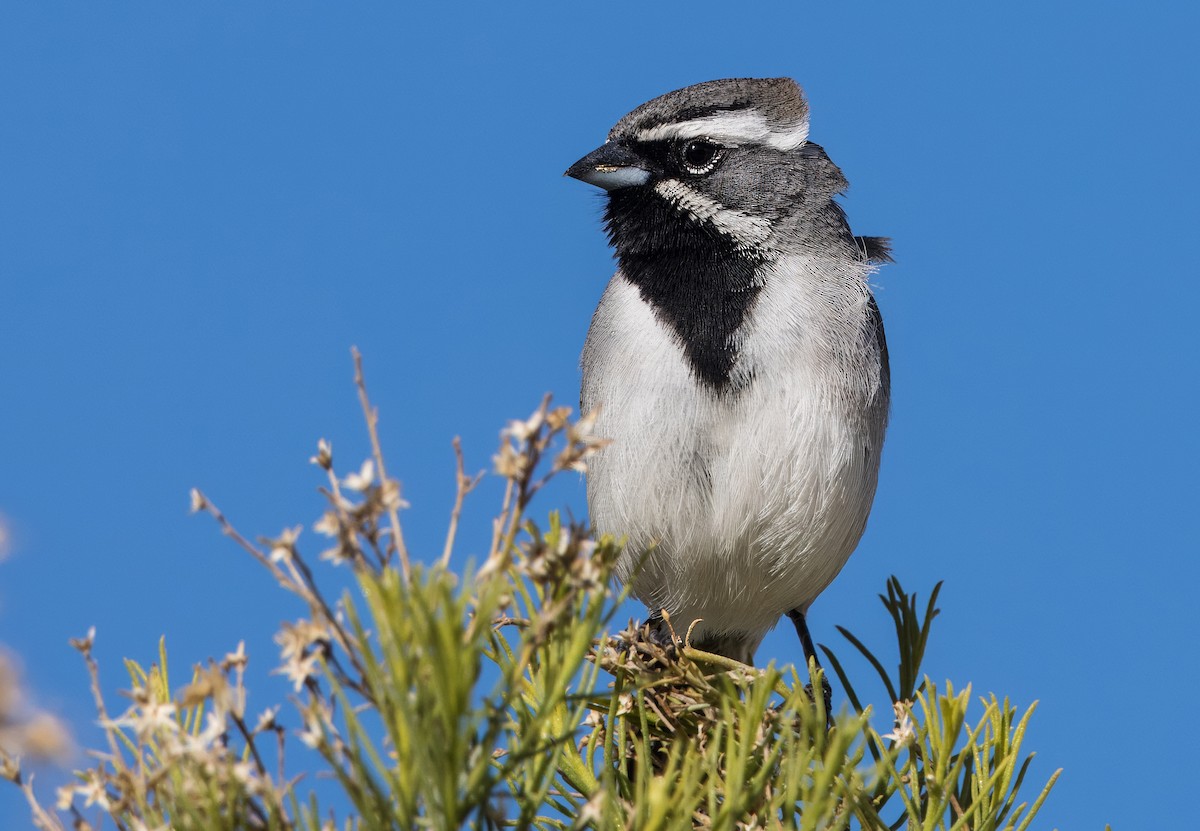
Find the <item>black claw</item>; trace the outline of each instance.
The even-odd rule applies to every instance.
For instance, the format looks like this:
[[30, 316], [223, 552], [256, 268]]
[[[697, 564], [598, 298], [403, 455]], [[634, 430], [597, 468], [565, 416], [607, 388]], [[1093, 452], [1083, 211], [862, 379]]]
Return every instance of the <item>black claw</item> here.
[[654, 612], [643, 622], [639, 628], [647, 631], [649, 640], [665, 649], [682, 646], [682, 641], [676, 641], [670, 628], [660, 612]]

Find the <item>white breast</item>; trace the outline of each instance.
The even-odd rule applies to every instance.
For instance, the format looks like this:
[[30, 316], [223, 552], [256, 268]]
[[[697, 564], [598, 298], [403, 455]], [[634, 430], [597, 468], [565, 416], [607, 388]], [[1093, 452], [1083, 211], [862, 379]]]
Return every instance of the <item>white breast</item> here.
[[877, 340], [868, 316], [867, 266], [789, 257], [771, 270], [742, 329], [734, 383], [746, 382], [738, 393], [717, 393], [696, 383], [677, 339], [620, 272], [613, 278], [593, 319], [583, 357], [583, 410], [601, 406], [596, 432], [615, 441], [589, 462], [588, 493], [592, 521], [598, 531], [628, 538], [618, 574], [651, 609], [667, 608], [679, 628], [702, 618], [701, 632], [748, 634], [755, 644], [789, 609], [805, 609], [838, 573], [861, 537], [874, 494], [887, 409]]

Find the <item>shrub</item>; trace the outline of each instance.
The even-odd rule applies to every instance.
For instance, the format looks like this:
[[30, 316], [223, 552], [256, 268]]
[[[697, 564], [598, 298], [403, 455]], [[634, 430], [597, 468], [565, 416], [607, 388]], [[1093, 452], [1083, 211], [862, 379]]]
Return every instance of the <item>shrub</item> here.
[[[374, 457], [350, 475], [337, 475], [331, 449], [323, 440], [312, 460], [324, 475], [325, 512], [312, 528], [331, 541], [317, 559], [350, 566], [358, 592], [334, 601], [297, 543], [298, 527], [255, 543], [242, 536], [206, 496], [193, 492], [193, 509], [204, 512], [307, 607], [306, 617], [283, 626], [276, 637], [301, 730], [288, 732], [276, 706], [253, 719], [247, 713], [243, 648], [193, 671], [190, 682], [173, 694], [164, 651], [150, 670], [127, 661], [132, 703], [121, 715], [110, 714], [101, 690], [92, 634], [73, 643], [86, 660], [107, 745], [49, 809], [40, 803], [18, 760], [5, 754], [2, 772], [26, 792], [35, 826], [46, 831], [111, 823], [119, 829], [336, 829], [581, 828], [1026, 829], [1059, 774], [1028, 798], [1021, 794], [1029, 764], [1021, 744], [1033, 707], [1020, 714], [1006, 699], [982, 698], [973, 717], [971, 691], [933, 683], [919, 672], [940, 585], [921, 608], [893, 577], [881, 598], [895, 625], [900, 658], [894, 675], [851, 632], [841, 632], [879, 674], [895, 727], [882, 736], [870, 725], [871, 708], [831, 649], [824, 653], [853, 710], [831, 716], [822, 697], [820, 669], [751, 668], [689, 647], [684, 625], [677, 644], [662, 646], [633, 625], [611, 634], [619, 599], [609, 577], [620, 546], [552, 513], [542, 528], [530, 520], [529, 505], [553, 475], [582, 468], [604, 441], [549, 401], [504, 431], [494, 467], [507, 485], [486, 559], [458, 575], [450, 569], [460, 508], [478, 479], [466, 475], [458, 452], [458, 493], [444, 550], [434, 562], [414, 564], [403, 541], [399, 484], [388, 476], [356, 352], [357, 381]], [[339, 793], [325, 804], [285, 764], [285, 757], [334, 780]], [[286, 754], [297, 742], [313, 750]]]

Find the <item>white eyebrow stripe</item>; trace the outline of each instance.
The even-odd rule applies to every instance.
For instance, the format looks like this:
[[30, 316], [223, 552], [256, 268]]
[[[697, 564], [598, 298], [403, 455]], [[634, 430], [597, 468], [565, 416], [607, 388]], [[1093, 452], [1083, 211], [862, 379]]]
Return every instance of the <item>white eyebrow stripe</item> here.
[[697, 221], [709, 224], [722, 233], [733, 238], [744, 247], [750, 248], [760, 246], [771, 236], [772, 223], [765, 218], [757, 217], [735, 209], [726, 208], [714, 200], [701, 194], [678, 179], [663, 179], [654, 185], [655, 192], [670, 203]]
[[687, 121], [661, 125], [639, 131], [636, 138], [641, 141], [654, 141], [703, 137], [734, 144], [761, 143], [782, 151], [788, 151], [797, 148], [806, 141], [809, 127], [807, 118], [791, 125], [778, 127], [770, 125], [762, 114], [754, 110], [720, 112]]

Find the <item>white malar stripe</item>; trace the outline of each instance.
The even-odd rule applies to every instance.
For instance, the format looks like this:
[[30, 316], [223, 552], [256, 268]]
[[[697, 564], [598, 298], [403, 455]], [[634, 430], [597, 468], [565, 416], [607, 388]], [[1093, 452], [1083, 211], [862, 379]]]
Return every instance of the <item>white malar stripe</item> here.
[[807, 117], [791, 125], [772, 126], [762, 114], [754, 110], [721, 112], [687, 121], [661, 125], [640, 131], [637, 135], [639, 141], [654, 141], [706, 137], [718, 142], [725, 142], [735, 145], [750, 143], [764, 144], [781, 151], [790, 151], [806, 142], [809, 129]]
[[741, 211], [724, 207], [717, 202], [699, 193], [679, 179], [664, 179], [655, 184], [654, 188], [657, 194], [696, 220], [710, 224], [719, 231], [733, 238], [744, 247], [760, 247], [770, 236], [773, 224], [767, 219], [753, 216]]

